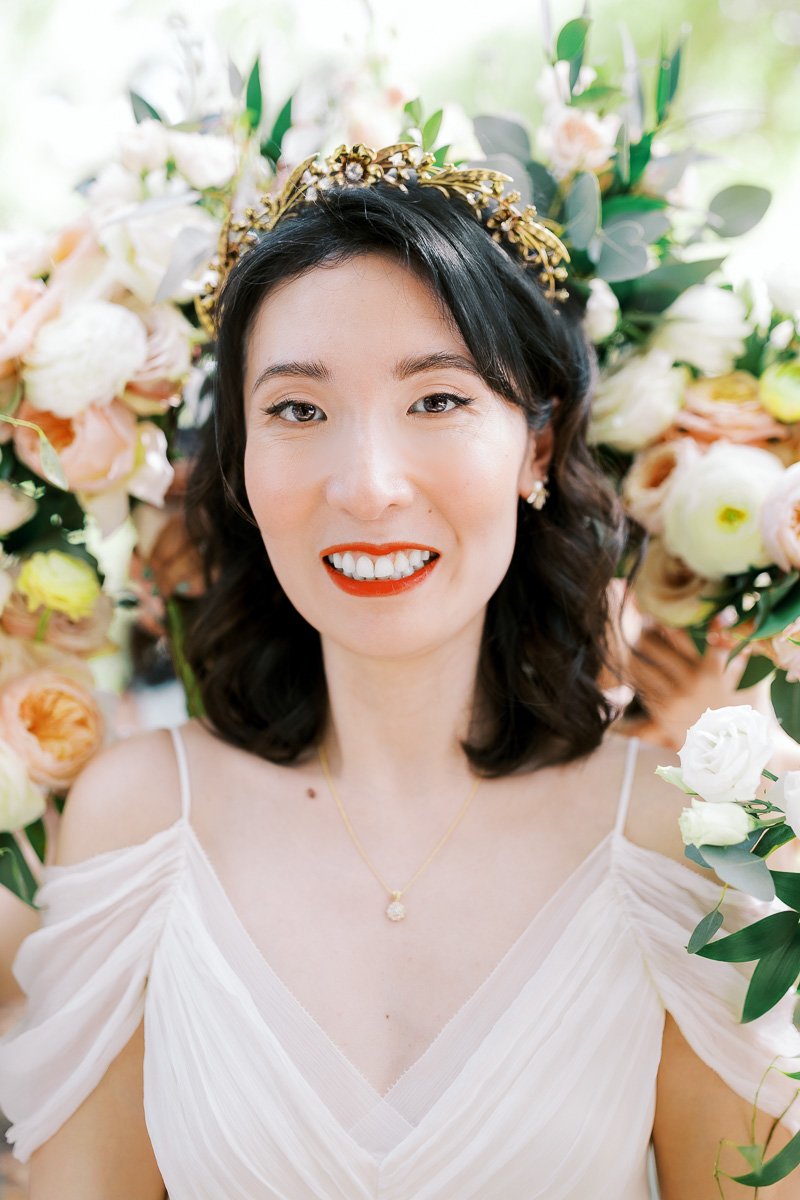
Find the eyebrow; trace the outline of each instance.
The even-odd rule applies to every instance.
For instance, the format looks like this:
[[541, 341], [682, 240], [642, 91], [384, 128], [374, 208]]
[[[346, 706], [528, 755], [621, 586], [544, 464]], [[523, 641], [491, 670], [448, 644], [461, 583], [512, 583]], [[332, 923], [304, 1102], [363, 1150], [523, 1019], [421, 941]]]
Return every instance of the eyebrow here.
[[[401, 381], [433, 369], [454, 369], [469, 373], [477, 377], [482, 378], [476, 364], [465, 355], [446, 351], [437, 351], [425, 355], [406, 357], [396, 364], [393, 373], [396, 378]], [[315, 379], [327, 382], [332, 381], [332, 374], [325, 364], [317, 360], [300, 361], [296, 360], [288, 360], [268, 365], [258, 376], [251, 391], [251, 396], [266, 382], [275, 377], [298, 377]]]

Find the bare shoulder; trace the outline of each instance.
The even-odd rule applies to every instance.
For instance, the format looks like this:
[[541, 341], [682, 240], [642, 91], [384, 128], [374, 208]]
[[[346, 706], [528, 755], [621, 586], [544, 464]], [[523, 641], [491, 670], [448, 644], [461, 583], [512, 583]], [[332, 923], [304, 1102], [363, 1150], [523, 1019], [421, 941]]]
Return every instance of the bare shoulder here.
[[678, 824], [679, 814], [690, 800], [677, 789], [654, 774], [658, 765], [679, 766], [678, 756], [672, 751], [645, 741], [640, 741], [637, 754], [624, 836], [632, 843], [670, 858], [706, 877], [709, 873], [686, 858]]
[[124, 738], [110, 745], [93, 758], [76, 780], [69, 792], [60, 826], [56, 862], [61, 865], [68, 865], [102, 853], [141, 843], [175, 822], [180, 814], [180, 781], [175, 753], [169, 729], [157, 729]]

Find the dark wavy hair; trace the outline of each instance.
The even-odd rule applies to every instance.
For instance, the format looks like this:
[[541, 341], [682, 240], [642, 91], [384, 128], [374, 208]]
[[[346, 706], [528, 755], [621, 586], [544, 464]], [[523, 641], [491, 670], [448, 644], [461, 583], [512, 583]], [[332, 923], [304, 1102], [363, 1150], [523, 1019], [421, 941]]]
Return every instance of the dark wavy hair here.
[[465, 201], [411, 184], [406, 193], [388, 184], [332, 190], [282, 221], [239, 260], [226, 282], [218, 307], [217, 367], [213, 414], [206, 427], [187, 495], [187, 522], [203, 558], [207, 591], [197, 603], [185, 640], [185, 653], [195, 676], [211, 732], [275, 763], [293, 763], [320, 738], [328, 707], [319, 633], [296, 611], [279, 584], [252, 516], [244, 486], [243, 368], [249, 332], [262, 302], [277, 286], [316, 268], [334, 266], [366, 252], [387, 252], [426, 281], [449, 310], [488, 387], [523, 410], [533, 431], [552, 423], [554, 438], [546, 507], [538, 513], [520, 499], [516, 541], [509, 569], [488, 604], [478, 662], [473, 721], [463, 748], [475, 772], [491, 777], [578, 758], [595, 749], [615, 714], [597, 682], [606, 659], [607, 588], [621, 553], [622, 524], [617, 501], [585, 443], [594, 360], [581, 331], [579, 303], [556, 307], [544, 297], [532, 270], [492, 240]]

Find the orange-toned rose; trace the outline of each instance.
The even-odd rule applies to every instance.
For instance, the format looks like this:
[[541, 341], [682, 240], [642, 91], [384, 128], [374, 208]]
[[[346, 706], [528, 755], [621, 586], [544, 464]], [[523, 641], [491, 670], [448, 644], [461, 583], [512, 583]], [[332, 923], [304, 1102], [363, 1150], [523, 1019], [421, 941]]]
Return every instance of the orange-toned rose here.
[[[108, 595], [102, 593], [96, 600], [90, 614], [78, 620], [72, 620], [65, 612], [51, 611], [46, 623], [42, 641], [67, 653], [90, 656], [108, 644], [107, 635], [115, 606]], [[0, 616], [0, 623], [6, 632], [17, 638], [30, 639], [35, 637], [44, 612], [41, 606], [30, 613], [24, 598], [15, 590], [11, 595]]]
[[91, 689], [93, 685], [93, 675], [90, 667], [84, 659], [60, 650], [51, 644], [13, 636], [6, 633], [0, 624], [0, 689], [21, 676], [45, 668], [52, 670]]
[[684, 406], [675, 417], [675, 426], [679, 431], [689, 433], [700, 442], [711, 442], [723, 439], [736, 443], [763, 446], [769, 441], [788, 439], [789, 430], [773, 418], [763, 407], [759, 398], [759, 381], [746, 371], [734, 371], [711, 378], [702, 378], [686, 385]]
[[649, 533], [659, 534], [663, 532], [663, 506], [677, 469], [688, 464], [696, 464], [700, 457], [700, 449], [692, 438], [678, 438], [669, 441], [657, 443], [637, 453], [623, 482], [622, 493], [626, 509]]
[[33, 781], [62, 794], [100, 746], [103, 738], [103, 718], [90, 691], [77, 682], [52, 670], [45, 669], [26, 674], [6, 685], [0, 692], [0, 734], [22, 758]]
[[[69, 488], [74, 491], [95, 493], [107, 490], [125, 478], [134, 469], [137, 443], [137, 422], [131, 411], [116, 399], [104, 407], [90, 406], [72, 418], [63, 418], [44, 410], [37, 410], [24, 402], [17, 416], [41, 427], [59, 455]], [[15, 430], [14, 442], [18, 458], [39, 475], [43, 475], [38, 434], [32, 429], [20, 427]]]

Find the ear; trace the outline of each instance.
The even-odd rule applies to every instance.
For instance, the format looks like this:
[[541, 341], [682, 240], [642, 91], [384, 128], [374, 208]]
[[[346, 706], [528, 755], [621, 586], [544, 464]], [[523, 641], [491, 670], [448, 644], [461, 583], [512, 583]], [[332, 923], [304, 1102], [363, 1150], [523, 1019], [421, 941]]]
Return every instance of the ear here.
[[519, 476], [518, 489], [522, 498], [527, 498], [537, 480], [545, 480], [548, 474], [554, 446], [554, 436], [552, 422], [539, 431], [530, 430], [528, 434], [528, 445]]

